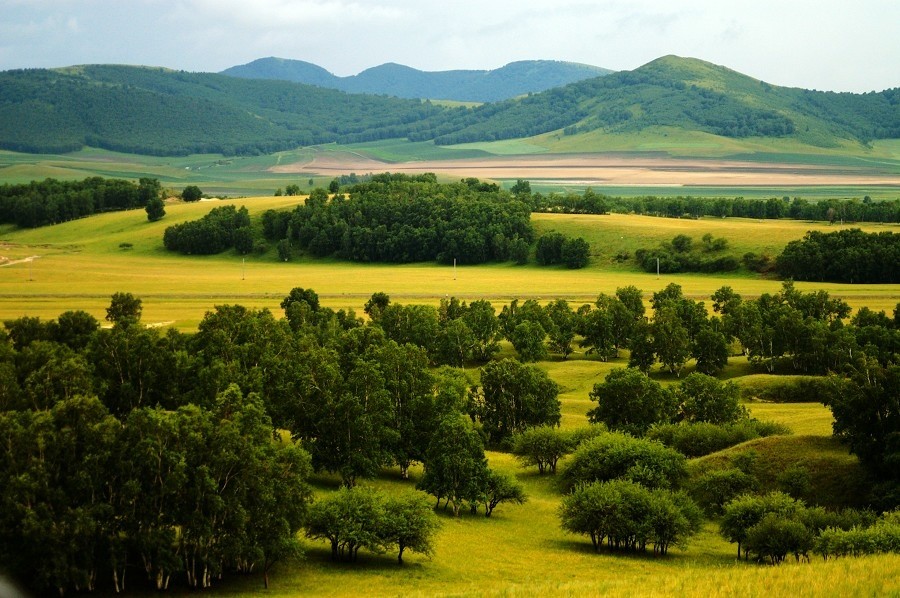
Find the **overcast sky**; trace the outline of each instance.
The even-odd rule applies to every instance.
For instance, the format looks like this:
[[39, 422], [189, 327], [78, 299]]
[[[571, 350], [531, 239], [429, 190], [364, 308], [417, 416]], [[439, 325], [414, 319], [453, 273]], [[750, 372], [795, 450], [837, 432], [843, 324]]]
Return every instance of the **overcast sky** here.
[[900, 0], [357, 0], [0, 0], [0, 70], [93, 63], [142, 64], [194, 71], [217, 71], [266, 56], [306, 60], [344, 77], [389, 61], [425, 70], [492, 69], [516, 60], [548, 59], [578, 62], [627, 71], [666, 54], [694, 57], [723, 65], [774, 84], [824, 90], [864, 92], [900, 86]]

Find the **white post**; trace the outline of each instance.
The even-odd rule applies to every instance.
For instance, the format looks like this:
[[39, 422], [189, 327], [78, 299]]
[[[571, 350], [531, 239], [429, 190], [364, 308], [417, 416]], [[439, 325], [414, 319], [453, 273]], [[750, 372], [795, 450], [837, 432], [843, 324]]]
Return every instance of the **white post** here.
[[453, 266], [453, 279], [456, 280], [456, 265], [457, 261], [455, 257], [454, 259]]

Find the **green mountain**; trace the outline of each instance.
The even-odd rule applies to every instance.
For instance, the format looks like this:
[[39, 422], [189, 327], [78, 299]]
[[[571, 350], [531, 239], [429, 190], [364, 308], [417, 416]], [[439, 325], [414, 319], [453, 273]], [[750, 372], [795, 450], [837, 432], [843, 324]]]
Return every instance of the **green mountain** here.
[[386, 95], [409, 99], [424, 98], [473, 102], [493, 102], [567, 85], [579, 81], [609, 74], [610, 70], [583, 64], [559, 61], [539, 60], [514, 62], [493, 70], [459, 70], [426, 72], [392, 62], [368, 69], [356, 75], [345, 77], [335, 76], [319, 66], [303, 61], [270, 57], [256, 60], [247, 64], [226, 69], [221, 74], [244, 78], [285, 80], [355, 93]]
[[865, 94], [822, 92], [774, 86], [728, 69], [699, 60], [667, 56], [636, 69], [580, 82], [515, 101], [509, 101], [473, 109], [465, 122], [435, 137], [435, 143], [448, 144], [526, 137], [559, 129], [569, 136], [601, 129], [610, 133], [635, 133], [650, 127], [665, 126], [705, 132], [732, 138], [765, 137], [792, 137], [803, 143], [819, 147], [837, 147], [842, 139], [866, 144], [873, 139], [900, 138], [900, 88]]
[[597, 131], [625, 135], [661, 126], [734, 138], [788, 138], [814, 147], [838, 147], [900, 136], [900, 88], [869, 94], [832, 93], [777, 87], [707, 62], [668, 56], [631, 71], [598, 77], [522, 97], [473, 107], [447, 108], [416, 100], [344, 92], [285, 81], [236, 78], [218, 74], [179, 72], [157, 68], [100, 65], [51, 70], [0, 71], [0, 148], [37, 153], [64, 152], [87, 146], [151, 155], [182, 155], [194, 153], [257, 154], [328, 142], [350, 143], [395, 138], [450, 144], [529, 137], [555, 131], [572, 137]]

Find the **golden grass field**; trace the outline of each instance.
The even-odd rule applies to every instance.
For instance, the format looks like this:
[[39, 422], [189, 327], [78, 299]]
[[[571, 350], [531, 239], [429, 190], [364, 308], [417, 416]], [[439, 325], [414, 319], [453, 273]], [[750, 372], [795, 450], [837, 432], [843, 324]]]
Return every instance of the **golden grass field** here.
[[[382, 290], [399, 302], [437, 303], [442, 297], [453, 296], [468, 300], [486, 297], [498, 306], [515, 298], [565, 298], [577, 304], [594, 300], [600, 292], [611, 293], [618, 287], [633, 284], [644, 290], [646, 296], [672, 282], [682, 285], [685, 294], [703, 300], [724, 284], [749, 297], [778, 290], [781, 282], [741, 274], [712, 276], [692, 274], [657, 276], [636, 271], [633, 266], [616, 264], [611, 257], [623, 249], [631, 252], [683, 233], [699, 238], [707, 232], [727, 238], [737, 256], [751, 250], [775, 255], [788, 241], [802, 237], [808, 229], [833, 230], [838, 227], [820, 223], [734, 219], [685, 220], [614, 214], [601, 216], [536, 214], [532, 217], [538, 232], [554, 229], [588, 238], [592, 252], [592, 263], [582, 271], [504, 264], [458, 267], [424, 264], [390, 265], [302, 259], [288, 263], [277, 262], [273, 251], [244, 259], [230, 251], [217, 256], [182, 256], [167, 252], [162, 245], [163, 230], [174, 223], [198, 218], [223, 201], [167, 205], [167, 216], [157, 223], [148, 222], [142, 210], [112, 213], [34, 230], [0, 229], [0, 320], [29, 315], [51, 318], [68, 309], [83, 309], [101, 318], [110, 296], [117, 291], [130, 291], [144, 300], [144, 320], [149, 323], [172, 323], [181, 329], [194, 329], [204, 313], [218, 303], [237, 303], [279, 311], [278, 304], [293, 286], [315, 289], [327, 307], [355, 309], [359, 314], [368, 296]], [[797, 284], [803, 290], [822, 288], [854, 305], [890, 311], [900, 300], [900, 285]], [[238, 205], [246, 205], [254, 217], [271, 208], [289, 209], [301, 199], [286, 197], [258, 197], [226, 201]], [[864, 230], [896, 230], [900, 227], [884, 225], [862, 225]]]

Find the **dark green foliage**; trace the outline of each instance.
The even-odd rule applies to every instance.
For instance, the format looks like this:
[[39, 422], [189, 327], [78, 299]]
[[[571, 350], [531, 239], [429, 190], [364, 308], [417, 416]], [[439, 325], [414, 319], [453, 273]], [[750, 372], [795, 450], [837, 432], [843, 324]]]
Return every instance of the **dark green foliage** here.
[[22, 227], [31, 228], [63, 222], [107, 211], [131, 209], [148, 206], [152, 201], [154, 213], [161, 207], [159, 181], [143, 177], [137, 185], [125, 180], [91, 177], [80, 181], [60, 181], [50, 178], [21, 185], [0, 184], [0, 223], [10, 223]]
[[733, 423], [748, 416], [746, 409], [739, 404], [739, 389], [733, 382], [722, 382], [715, 378], [701, 373], [693, 373], [684, 379], [678, 386], [675, 391], [676, 400], [678, 404], [678, 413], [677, 418], [681, 421], [693, 423], [702, 422], [707, 422], [715, 424], [726, 424]]
[[697, 508], [687, 497], [676, 495], [664, 490], [650, 490], [630, 481], [614, 480], [580, 485], [563, 499], [559, 512], [562, 528], [572, 533], [586, 535], [590, 537], [595, 550], [599, 551], [605, 542], [609, 547], [622, 550], [643, 551], [652, 544], [654, 554], [665, 555], [672, 545], [684, 547], [688, 538], [697, 531], [699, 520]]
[[203, 193], [199, 187], [195, 185], [187, 185], [183, 190], [181, 196], [184, 201], [188, 202], [192, 202], [199, 201], [202, 197]]
[[668, 448], [658, 441], [639, 438], [616, 432], [602, 434], [581, 443], [567, 461], [562, 476], [562, 482], [565, 488], [572, 489], [579, 484], [618, 479], [624, 479], [639, 483], [648, 488], [677, 488], [686, 474], [686, 461], [685, 456], [673, 449]]
[[234, 246], [241, 253], [247, 254], [252, 250], [253, 238], [248, 211], [243, 205], [239, 210], [232, 205], [214, 208], [205, 216], [199, 220], [182, 223], [167, 228], [164, 233], [163, 242], [167, 250], [188, 254], [205, 255], [220, 253]]
[[545, 330], [539, 322], [528, 320], [524, 320], [517, 325], [508, 337], [514, 348], [518, 354], [519, 359], [524, 362], [534, 362], [539, 360], [546, 356], [547, 348], [544, 342], [547, 335]]
[[580, 269], [587, 265], [590, 252], [590, 246], [582, 237], [570, 238], [558, 232], [551, 231], [538, 238], [535, 255], [537, 263], [541, 265], [552, 265], [561, 264], [571, 269]]
[[438, 184], [433, 174], [411, 176], [387, 173], [371, 177], [369, 181], [345, 188], [350, 197], [340, 195], [329, 201], [324, 190], [314, 190], [304, 205], [298, 207], [291, 213], [289, 226], [285, 227], [277, 213], [263, 217], [271, 224], [264, 230], [269, 238], [292, 231], [292, 240], [297, 247], [317, 257], [334, 256], [355, 261], [401, 263], [436, 260], [445, 264], [472, 264], [509, 260], [509, 244], [519, 239], [529, 244], [533, 236], [528, 205], [493, 186], [467, 183]]
[[829, 527], [823, 530], [816, 539], [814, 547], [815, 552], [822, 555], [826, 560], [830, 557], [853, 556], [861, 556], [869, 554], [890, 553], [900, 553], [900, 516], [896, 510], [886, 514], [871, 526], [837, 527]]
[[576, 445], [575, 439], [571, 433], [565, 432], [554, 426], [544, 425], [530, 428], [513, 435], [512, 440], [512, 452], [524, 466], [537, 465], [539, 474], [549, 473], [555, 474], [559, 459], [573, 451]]
[[900, 391], [900, 365], [882, 366], [870, 358], [855, 365], [848, 378], [831, 377], [822, 397], [823, 402], [830, 408], [834, 416], [834, 434], [848, 443], [851, 451], [873, 470], [880, 479], [896, 481], [900, 478]]
[[695, 272], [705, 272], [710, 273], [736, 270], [739, 266], [739, 261], [733, 256], [721, 254], [727, 247], [727, 241], [723, 239], [708, 239], [705, 236], [703, 245], [695, 245], [691, 237], [681, 234], [673, 238], [671, 242], [665, 242], [655, 249], [638, 249], [635, 253], [635, 258], [642, 269], [646, 272], [656, 273], [658, 268], [660, 273]]
[[497, 444], [509, 440], [514, 434], [535, 426], [558, 425], [560, 421], [560, 403], [558, 399], [559, 387], [544, 371], [532, 366], [524, 365], [510, 358], [488, 363], [481, 371], [481, 402], [475, 406], [475, 414], [481, 422], [491, 441]]
[[476, 503], [480, 501], [484, 483], [489, 472], [484, 454], [483, 442], [469, 419], [463, 415], [451, 414], [442, 419], [428, 447], [426, 454], [424, 474], [417, 487], [436, 497], [438, 506], [443, 498], [451, 505], [453, 514], [457, 517], [464, 502]]
[[607, 375], [604, 382], [595, 384], [589, 398], [599, 404], [587, 413], [591, 423], [603, 423], [612, 430], [620, 430], [642, 435], [653, 424], [670, 422], [674, 416], [676, 405], [672, 394], [639, 370], [631, 368], [615, 368]]
[[110, 305], [107, 309], [107, 314], [105, 319], [117, 327], [124, 328], [131, 324], [139, 322], [142, 311], [142, 300], [129, 293], [121, 292], [117, 292], [112, 295]]
[[896, 283], [900, 280], [897, 265], [900, 261], [900, 235], [889, 232], [866, 233], [858, 229], [848, 229], [829, 233], [810, 231], [800, 240], [790, 242], [776, 259], [775, 268], [781, 277], [805, 280], [858, 283]]
[[691, 497], [704, 511], [708, 516], [718, 516], [722, 514], [724, 505], [730, 502], [737, 497], [752, 492], [757, 484], [756, 480], [749, 474], [737, 468], [727, 468], [729, 469], [714, 470], [692, 479], [688, 485], [687, 491]]
[[652, 426], [646, 433], [645, 438], [657, 440], [689, 457], [697, 457], [709, 454], [756, 438], [789, 433], [789, 429], [782, 425], [750, 419], [743, 419], [732, 423], [720, 424], [706, 422], [690, 423], [663, 423]]
[[147, 202], [145, 209], [147, 213], [147, 217], [150, 222], [154, 222], [159, 220], [165, 216], [165, 205], [162, 199], [158, 198], [153, 198]]

